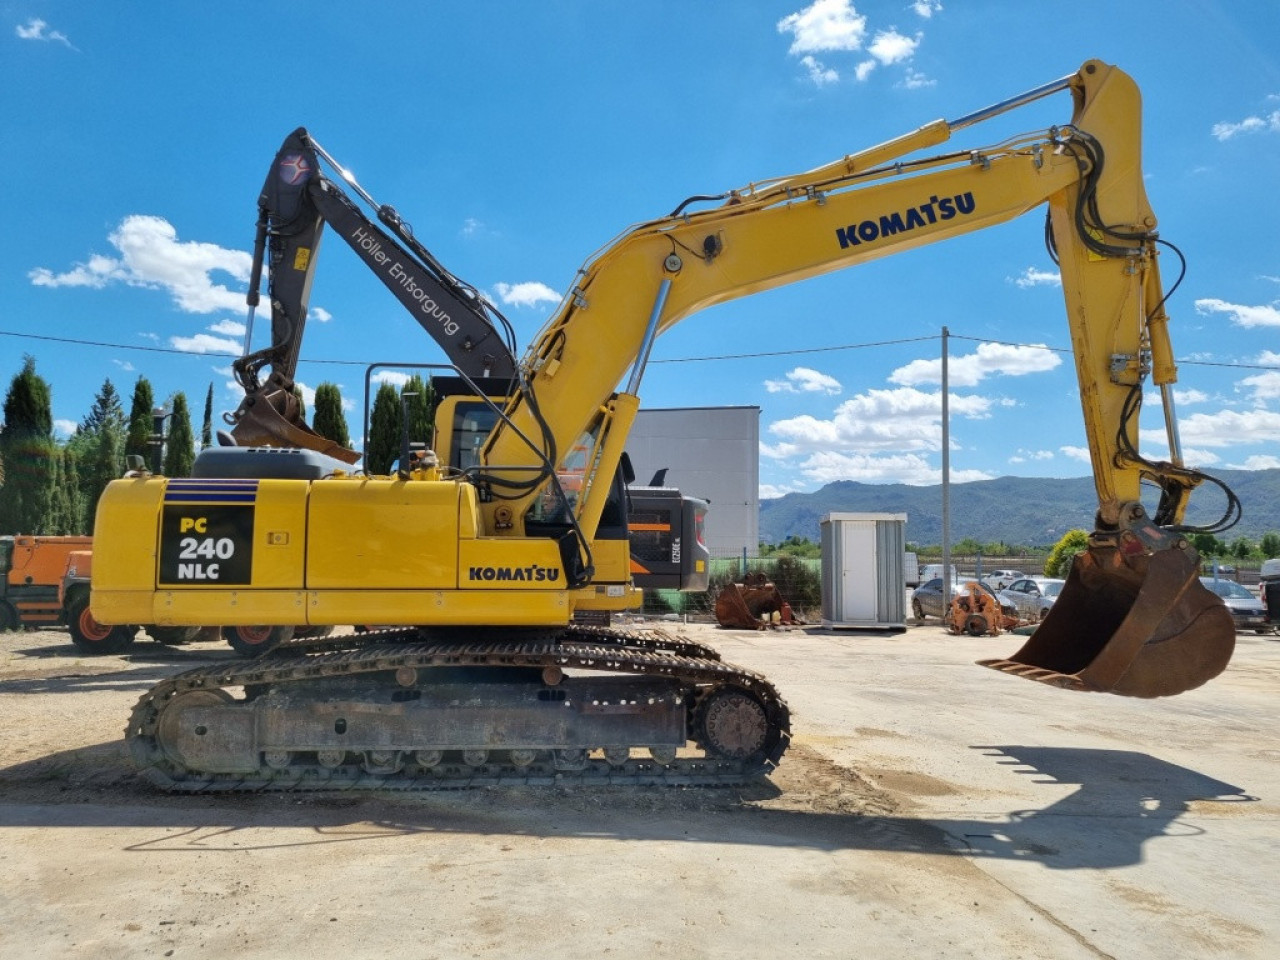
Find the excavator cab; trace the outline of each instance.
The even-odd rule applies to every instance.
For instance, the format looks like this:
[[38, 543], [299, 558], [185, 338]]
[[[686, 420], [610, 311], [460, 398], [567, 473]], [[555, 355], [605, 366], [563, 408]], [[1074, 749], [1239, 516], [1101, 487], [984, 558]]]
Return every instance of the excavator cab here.
[[1128, 507], [1129, 522], [1122, 530], [1094, 532], [1087, 550], [1075, 559], [1063, 589], [1048, 615], [1022, 647], [1008, 659], [981, 660], [979, 665], [1067, 689], [1148, 698], [1175, 695], [1202, 685], [1223, 672], [1234, 650], [1236, 627], [1222, 601], [1199, 582], [1200, 563], [1197, 552], [1184, 537], [1151, 524], [1140, 504]]

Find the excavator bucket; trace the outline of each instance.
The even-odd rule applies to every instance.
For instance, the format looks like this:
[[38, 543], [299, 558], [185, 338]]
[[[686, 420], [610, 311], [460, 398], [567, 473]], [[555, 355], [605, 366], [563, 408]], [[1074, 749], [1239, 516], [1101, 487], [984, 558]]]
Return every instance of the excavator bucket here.
[[728, 583], [720, 590], [715, 603], [715, 615], [719, 626], [734, 629], [761, 629], [767, 624], [773, 622], [793, 622], [789, 607], [774, 584], [763, 574], [748, 574], [742, 583]]
[[1235, 641], [1234, 621], [1219, 597], [1199, 583], [1199, 556], [1186, 540], [1145, 523], [1123, 531], [1094, 534], [1088, 550], [1076, 558], [1062, 591], [1049, 614], [1019, 651], [1008, 659], [978, 661], [983, 666], [1068, 689], [1149, 698], [1174, 695], [1199, 686], [1221, 673], [1231, 658]]

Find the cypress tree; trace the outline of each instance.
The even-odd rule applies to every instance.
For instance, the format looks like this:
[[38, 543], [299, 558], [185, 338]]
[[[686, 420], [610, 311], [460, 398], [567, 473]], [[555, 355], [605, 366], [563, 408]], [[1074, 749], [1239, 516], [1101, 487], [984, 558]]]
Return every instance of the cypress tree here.
[[91, 530], [95, 521], [98, 500], [108, 483], [122, 476], [124, 463], [123, 459], [127, 425], [118, 394], [108, 378], [96, 395], [91, 409], [67, 444], [79, 460], [79, 485], [86, 526]]
[[406, 407], [409, 429], [409, 439], [411, 444], [420, 444], [429, 447], [433, 436], [433, 423], [436, 401], [433, 385], [424, 382], [421, 376], [414, 374], [407, 382], [401, 392], [402, 396], [413, 394], [408, 400]]
[[163, 473], [169, 477], [190, 477], [195, 457], [193, 431], [186, 398], [184, 392], [176, 392], [171, 399], [171, 407], [172, 413], [169, 419], [169, 426], [164, 458]]
[[335, 384], [328, 382], [323, 382], [316, 389], [314, 400], [313, 429], [321, 436], [347, 447], [351, 446], [348, 425], [342, 407], [342, 400], [339, 387]]
[[213, 385], [210, 381], [206, 396], [202, 427], [200, 445], [201, 443], [201, 450], [206, 449], [211, 446], [213, 438], [212, 425], [213, 395]]
[[369, 435], [366, 442], [367, 455], [365, 469], [368, 474], [389, 474], [393, 462], [399, 457], [401, 412], [399, 393], [391, 383], [383, 382], [378, 389], [371, 412]]
[[126, 456], [140, 456], [148, 467], [151, 463], [152, 447], [150, 442], [152, 434], [152, 412], [155, 405], [153, 391], [149, 381], [140, 376], [135, 384], [129, 416], [124, 451]]
[[60, 452], [62, 483], [59, 493], [63, 503], [63, 513], [65, 520], [65, 534], [80, 535], [92, 533], [86, 517], [85, 504], [82, 497], [79, 464], [77, 456], [71, 446], [64, 446]]
[[39, 534], [47, 532], [51, 518], [57, 448], [52, 435], [51, 395], [48, 384], [36, 373], [34, 357], [27, 355], [22, 370], [14, 376], [3, 405], [3, 424], [0, 428], [0, 459], [3, 463], [3, 484], [0, 488], [0, 533], [20, 533]]

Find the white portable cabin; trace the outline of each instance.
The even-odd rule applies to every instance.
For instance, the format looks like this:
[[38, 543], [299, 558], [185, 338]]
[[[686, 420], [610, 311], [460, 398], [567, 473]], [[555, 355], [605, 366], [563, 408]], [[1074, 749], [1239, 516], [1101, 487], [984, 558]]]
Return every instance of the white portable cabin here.
[[874, 513], [831, 513], [822, 517], [820, 524], [822, 557], [822, 624], [824, 628], [905, 630], [906, 604], [904, 566], [906, 514]]

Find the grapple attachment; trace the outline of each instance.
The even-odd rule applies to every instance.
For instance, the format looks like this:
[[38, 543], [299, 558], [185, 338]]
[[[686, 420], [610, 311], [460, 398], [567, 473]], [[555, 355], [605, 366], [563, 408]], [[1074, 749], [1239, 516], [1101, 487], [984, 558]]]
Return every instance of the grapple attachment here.
[[265, 446], [297, 448], [314, 450], [347, 463], [354, 463], [360, 458], [360, 454], [318, 434], [308, 426], [301, 414], [298, 402], [291, 390], [282, 389], [280, 377], [273, 375], [264, 388], [246, 397], [232, 418], [236, 423], [230, 435], [236, 445], [248, 447]]
[[983, 666], [1072, 690], [1148, 698], [1174, 695], [1198, 687], [1222, 672], [1234, 651], [1235, 633], [1233, 618], [1219, 597], [1199, 583], [1199, 555], [1184, 538], [1157, 528], [1136, 504], [1128, 511], [1132, 522], [1120, 530], [1095, 532], [1086, 552], [1077, 557], [1061, 593], [1047, 617], [1020, 650], [1008, 659], [978, 661]]

